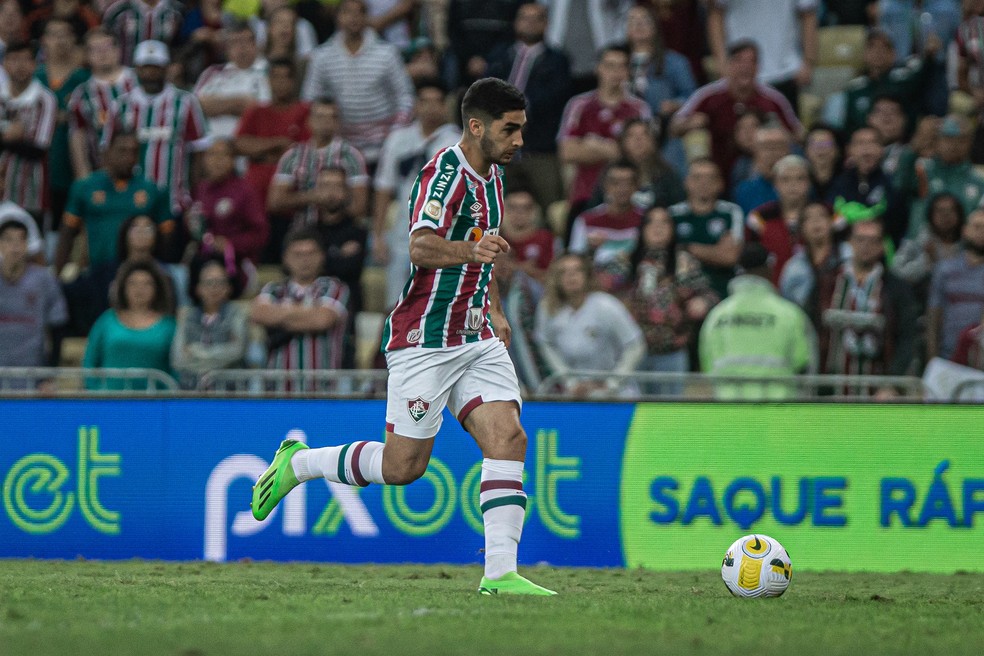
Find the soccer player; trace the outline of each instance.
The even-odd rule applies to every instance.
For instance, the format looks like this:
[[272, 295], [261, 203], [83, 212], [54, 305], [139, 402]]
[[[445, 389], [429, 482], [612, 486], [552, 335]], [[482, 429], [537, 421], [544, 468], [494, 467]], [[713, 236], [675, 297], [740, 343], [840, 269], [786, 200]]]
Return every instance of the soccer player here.
[[555, 595], [517, 574], [517, 553], [527, 502], [522, 483], [527, 438], [519, 420], [521, 397], [515, 371], [507, 352], [511, 331], [502, 310], [493, 271], [496, 258], [510, 249], [505, 239], [499, 235], [503, 203], [502, 165], [507, 164], [523, 144], [522, 129], [525, 122], [525, 97], [510, 83], [487, 77], [474, 83], [463, 96], [462, 111], [465, 126], [459, 143], [439, 151], [421, 171], [410, 195], [410, 277], [384, 328], [383, 341], [389, 372], [385, 443], [362, 441], [312, 450], [300, 441], [286, 439], [253, 489], [252, 512], [258, 520], [265, 519], [284, 496], [299, 483], [315, 478], [359, 486], [374, 484], [407, 485], [424, 474], [447, 405], [480, 446], [483, 456], [480, 499], [485, 531], [485, 573], [478, 590], [483, 594]]

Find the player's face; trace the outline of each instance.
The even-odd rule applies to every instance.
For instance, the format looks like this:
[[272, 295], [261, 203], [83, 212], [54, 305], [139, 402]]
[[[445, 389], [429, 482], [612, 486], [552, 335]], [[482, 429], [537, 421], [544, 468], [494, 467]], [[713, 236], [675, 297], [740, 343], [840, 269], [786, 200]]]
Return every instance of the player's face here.
[[483, 154], [487, 160], [493, 163], [503, 165], [509, 163], [517, 150], [523, 146], [522, 128], [526, 125], [526, 114], [524, 110], [515, 110], [503, 114], [502, 118], [494, 120], [484, 128], [480, 143]]
[[0, 237], [0, 261], [9, 264], [20, 264], [26, 261], [27, 247], [27, 235], [26, 231], [18, 228], [8, 228]]

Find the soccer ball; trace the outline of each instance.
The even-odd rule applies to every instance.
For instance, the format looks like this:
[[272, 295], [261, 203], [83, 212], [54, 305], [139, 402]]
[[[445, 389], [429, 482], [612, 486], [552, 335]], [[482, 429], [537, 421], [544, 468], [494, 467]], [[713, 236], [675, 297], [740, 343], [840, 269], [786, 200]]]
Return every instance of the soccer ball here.
[[725, 585], [734, 596], [743, 597], [779, 597], [785, 592], [791, 579], [791, 562], [788, 554], [779, 542], [773, 538], [758, 533], [741, 537], [730, 546], [723, 560], [721, 572]]

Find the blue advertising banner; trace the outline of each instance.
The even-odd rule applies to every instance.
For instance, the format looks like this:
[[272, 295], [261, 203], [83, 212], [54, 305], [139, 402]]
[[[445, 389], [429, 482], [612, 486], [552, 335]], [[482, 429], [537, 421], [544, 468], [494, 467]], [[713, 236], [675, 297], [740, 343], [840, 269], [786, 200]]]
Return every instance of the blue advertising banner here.
[[[257, 523], [249, 513], [250, 488], [289, 429], [304, 430], [312, 447], [383, 438], [384, 403], [373, 401], [247, 401], [181, 400], [69, 401], [0, 401], [5, 422], [0, 435], [0, 474], [3, 478], [3, 515], [0, 519], [0, 557], [207, 559], [221, 561], [245, 558], [347, 562], [481, 562], [483, 543], [478, 497], [481, 455], [473, 441], [447, 413], [425, 478], [407, 487], [372, 486], [362, 489], [315, 481], [294, 490], [268, 520]], [[525, 563], [549, 562], [558, 565], [621, 566], [618, 509], [622, 450], [635, 407], [629, 404], [527, 404], [522, 419], [530, 439], [525, 484], [530, 500], [520, 559]]]

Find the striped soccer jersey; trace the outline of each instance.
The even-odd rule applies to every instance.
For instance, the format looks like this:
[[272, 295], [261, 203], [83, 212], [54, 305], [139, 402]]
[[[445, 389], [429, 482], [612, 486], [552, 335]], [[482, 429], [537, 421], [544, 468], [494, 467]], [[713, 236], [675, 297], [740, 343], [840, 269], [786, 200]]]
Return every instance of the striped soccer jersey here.
[[174, 46], [180, 33], [183, 17], [180, 7], [170, 0], [160, 0], [153, 8], [140, 0], [119, 0], [107, 8], [103, 20], [103, 26], [116, 36], [120, 45], [123, 65], [132, 65], [133, 54], [137, 44], [146, 40], [155, 40], [163, 42], [170, 47]]
[[334, 327], [325, 332], [293, 334], [269, 348], [267, 367], [273, 369], [292, 370], [341, 369], [345, 334], [347, 324], [349, 289], [345, 283], [334, 277], [326, 276], [317, 278], [311, 285], [303, 286], [293, 281], [269, 282], [261, 291], [258, 298], [263, 302], [279, 305], [291, 304], [307, 306], [327, 306], [336, 312], [339, 318]]
[[[22, 141], [29, 142], [35, 147], [48, 151], [55, 127], [57, 100], [53, 94], [35, 79], [17, 97], [0, 97], [0, 131], [5, 130], [11, 123], [18, 122], [24, 127]], [[0, 155], [0, 171], [4, 172], [4, 198], [31, 212], [40, 213], [47, 208], [47, 181], [46, 156], [39, 158], [30, 158], [5, 150]]]
[[122, 68], [114, 81], [107, 81], [93, 77], [73, 91], [68, 104], [70, 131], [83, 130], [87, 138], [89, 162], [93, 169], [98, 168], [99, 142], [112, 105], [120, 96], [133, 90], [137, 85], [137, 79], [132, 69]]
[[207, 129], [206, 119], [198, 100], [193, 94], [179, 89], [168, 83], [161, 93], [149, 97], [140, 86], [121, 96], [114, 102], [104, 130], [103, 143], [108, 144], [114, 130], [119, 129], [135, 132], [141, 144], [142, 175], [168, 192], [172, 210], [175, 214], [179, 214], [190, 205], [190, 188], [189, 173], [191, 152], [196, 146], [195, 142], [205, 138]]
[[[274, 178], [275, 182], [288, 185], [295, 191], [308, 191], [314, 188], [319, 174], [323, 170], [330, 167], [339, 167], [345, 170], [349, 186], [357, 186], [366, 185], [369, 181], [365, 159], [359, 150], [343, 139], [336, 137], [325, 147], [317, 148], [312, 141], [297, 144], [286, 151], [279, 161]], [[317, 223], [317, 210], [313, 205], [295, 213], [295, 223], [310, 225]]]
[[[387, 352], [409, 347], [446, 348], [496, 337], [489, 319], [489, 288], [493, 268], [491, 264], [467, 263], [441, 269], [429, 269], [411, 265], [410, 275], [398, 302], [386, 322], [382, 342]], [[501, 226], [504, 191], [501, 167], [493, 165], [488, 179], [480, 175], [468, 164], [459, 144], [440, 151], [421, 171], [410, 195], [410, 232], [420, 229], [430, 229], [444, 239], [455, 241], [478, 241], [486, 234], [497, 234]]]

